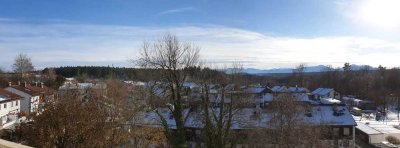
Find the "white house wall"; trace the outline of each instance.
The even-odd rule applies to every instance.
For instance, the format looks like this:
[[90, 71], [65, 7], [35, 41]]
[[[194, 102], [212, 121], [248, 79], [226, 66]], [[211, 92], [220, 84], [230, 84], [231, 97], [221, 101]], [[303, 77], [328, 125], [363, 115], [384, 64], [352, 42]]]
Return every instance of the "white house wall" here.
[[[17, 115], [19, 112], [20, 108], [20, 104], [19, 100], [13, 100], [13, 101], [6, 102], [0, 103], [0, 119], [2, 126], [3, 124], [3, 128], [7, 121], [7, 119], [13, 120], [13, 121], [17, 120]], [[18, 101], [18, 103], [16, 102]]]
[[20, 111], [23, 112], [30, 114], [31, 113], [35, 110], [33, 109], [37, 109], [39, 104], [39, 96], [32, 96], [26, 93], [19, 90], [15, 89], [11, 87], [8, 87], [4, 89], [8, 91], [9, 91], [22, 97], [20, 101]]

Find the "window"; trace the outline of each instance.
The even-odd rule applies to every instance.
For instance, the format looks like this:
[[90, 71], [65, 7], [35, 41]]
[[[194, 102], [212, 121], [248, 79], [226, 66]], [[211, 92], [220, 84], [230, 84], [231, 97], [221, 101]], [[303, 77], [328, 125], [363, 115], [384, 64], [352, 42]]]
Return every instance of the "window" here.
[[16, 106], [18, 106], [18, 99], [16, 102]]
[[4, 104], [4, 108], [7, 108], [7, 104]]
[[333, 135], [335, 136], [339, 136], [339, 133], [340, 129], [338, 128], [333, 128]]
[[350, 129], [348, 128], [343, 128], [343, 135], [347, 135], [346, 136], [350, 135]]
[[201, 133], [201, 131], [200, 130], [196, 130], [195, 133], [196, 135], [200, 135]]

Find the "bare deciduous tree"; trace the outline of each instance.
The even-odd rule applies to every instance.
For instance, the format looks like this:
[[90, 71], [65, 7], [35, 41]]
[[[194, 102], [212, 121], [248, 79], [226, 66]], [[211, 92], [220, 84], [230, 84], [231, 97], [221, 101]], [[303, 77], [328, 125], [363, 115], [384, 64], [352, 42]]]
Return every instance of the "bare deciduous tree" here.
[[163, 129], [151, 127], [142, 126], [142, 127], [135, 126], [130, 133], [130, 138], [134, 141], [132, 145], [131, 146], [136, 148], [151, 147], [168, 147], [168, 145], [166, 145], [167, 140], [164, 134], [164, 133]]
[[46, 68], [45, 70], [44, 68], [44, 73], [43, 73], [47, 78], [51, 80], [55, 80], [57, 76], [56, 72], [54, 68]]
[[106, 122], [107, 117], [107, 113], [102, 109], [93, 100], [83, 103], [81, 98], [73, 95], [61, 100], [54, 104], [48, 104], [44, 112], [34, 118], [33, 124], [24, 130], [22, 130], [23, 134], [21, 134], [23, 139], [27, 140], [30, 145], [37, 147], [107, 147], [107, 134], [110, 127]]
[[302, 63], [304, 64], [299, 64], [294, 70], [293, 68], [292, 75], [292, 84], [294, 85], [305, 86], [305, 77], [304, 75], [306, 67], [306, 64]]
[[128, 142], [130, 135], [127, 129], [125, 129], [123, 125], [127, 122], [131, 120], [137, 111], [137, 109], [134, 104], [129, 102], [128, 97], [128, 88], [121, 82], [114, 79], [110, 78], [105, 81], [107, 86], [105, 95], [100, 92], [96, 98], [102, 102], [98, 102], [104, 106], [105, 111], [107, 114], [107, 121], [111, 127], [108, 130], [107, 136], [108, 136], [107, 142], [107, 146], [115, 147]]
[[[201, 118], [204, 124], [202, 137], [204, 145], [211, 148], [216, 148], [233, 147], [238, 142], [236, 133], [231, 129], [234, 122], [234, 116], [237, 116], [237, 112], [239, 112], [240, 108], [251, 103], [251, 108], [256, 103], [251, 101], [247, 92], [241, 89], [242, 79], [241, 73], [242, 71], [242, 65], [236, 61], [228, 73], [224, 72], [218, 72], [216, 73], [208, 68], [203, 68], [196, 74], [197, 82], [203, 91], [201, 93], [201, 103], [197, 106], [200, 106], [202, 115]], [[210, 84], [214, 84], [219, 85], [219, 88], [213, 89], [214, 91], [210, 93]]]
[[33, 71], [34, 69], [31, 59], [28, 55], [21, 53], [17, 55], [14, 61], [13, 68], [14, 72], [20, 74], [22, 78], [25, 74], [30, 71]]
[[158, 129], [138, 126], [130, 122], [136, 115], [138, 109], [136, 100], [132, 100], [129, 88], [119, 81], [114, 79], [107, 79], [105, 83], [107, 87], [103, 89], [94, 88], [90, 88], [86, 90], [80, 90], [68, 89], [63, 92], [59, 99], [52, 103], [46, 104], [44, 111], [40, 115], [36, 116], [31, 124], [18, 127], [16, 133], [22, 141], [27, 141], [29, 145], [37, 147], [129, 147], [148, 147], [153, 144], [158, 145], [162, 145], [166, 141], [162, 130]]
[[[277, 147], [281, 148], [292, 147], [321, 147], [321, 140], [323, 136], [323, 133], [325, 130], [324, 126], [311, 123], [307, 122], [305, 115], [311, 111], [311, 106], [302, 103], [297, 101], [293, 98], [291, 94], [282, 94], [279, 96], [266, 107], [266, 111], [270, 117], [267, 128], [261, 127], [255, 131], [251, 131], [249, 139], [249, 143], [256, 144], [253, 146], [260, 146], [260, 144], [265, 147]], [[251, 138], [256, 137], [258, 138]]]
[[199, 53], [199, 47], [192, 44], [179, 41], [176, 36], [169, 34], [165, 34], [160, 40], [151, 43], [147, 42], [144, 43], [142, 49], [140, 57], [137, 62], [142, 67], [146, 68], [150, 68], [159, 70], [161, 78], [157, 80], [165, 85], [168, 93], [169, 102], [173, 106], [169, 108], [171, 111], [176, 124], [176, 131], [171, 130], [168, 124], [162, 115], [158, 114], [162, 121], [166, 136], [173, 147], [186, 147], [186, 139], [184, 123], [185, 123], [184, 118], [183, 111], [184, 107], [183, 100], [183, 94], [182, 96], [183, 88], [182, 86], [187, 77], [190, 73], [184, 69], [198, 65]]

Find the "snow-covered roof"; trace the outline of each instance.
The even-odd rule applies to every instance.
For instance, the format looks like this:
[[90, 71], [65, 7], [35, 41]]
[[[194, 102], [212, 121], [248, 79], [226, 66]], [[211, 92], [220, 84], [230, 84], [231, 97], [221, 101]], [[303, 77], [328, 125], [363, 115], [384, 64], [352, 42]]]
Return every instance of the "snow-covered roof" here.
[[69, 89], [77, 89], [82, 90], [91, 88], [96, 89], [104, 89], [106, 88], [106, 84], [102, 84], [98, 83], [94, 84], [95, 83], [75, 83], [77, 84], [71, 83], [65, 83], [64, 85], [60, 86], [59, 90], [60, 89], [64, 90]]
[[307, 93], [297, 93], [292, 95], [294, 96], [293, 97], [298, 101], [310, 101], [309, 97]]
[[356, 128], [362, 131], [367, 134], [371, 135], [376, 134], [392, 134], [396, 133], [396, 134], [400, 133], [400, 130], [396, 128], [395, 128], [391, 125], [387, 125], [382, 123], [376, 122], [369, 122], [365, 123], [361, 122], [357, 122], [357, 124]]
[[303, 87], [289, 87], [288, 90], [289, 91], [293, 93], [306, 93], [310, 91], [306, 88], [304, 87]]
[[9, 99], [2, 96], [0, 96], [0, 102], [3, 101], [7, 100]]
[[[293, 99], [294, 101], [309, 102], [315, 102], [309, 99], [309, 95], [306, 93], [287, 93], [279, 94], [276, 96], [275, 96], [272, 94], [268, 93], [264, 95], [263, 98], [266, 101], [264, 102], [269, 102], [275, 100], [275, 99], [278, 100], [283, 97], [283, 98], [288, 97], [294, 98]], [[287, 96], [288, 95], [290, 96]]]
[[[148, 111], [150, 112], [139, 112], [139, 117], [131, 121], [135, 124], [144, 125], [148, 125], [162, 127], [161, 121], [159, 117], [156, 112], [152, 111]], [[172, 116], [170, 109], [166, 108], [160, 108], [156, 110], [164, 117], [170, 128], [175, 129], [176, 129], [176, 123]], [[189, 113], [189, 108], [183, 110], [183, 117], [187, 117]]]
[[322, 98], [320, 99], [321, 103], [326, 104], [337, 104], [341, 103], [341, 101], [336, 99], [330, 98]]
[[369, 135], [383, 134], [384, 133], [380, 132], [377, 130], [371, 127], [366, 125], [366, 124], [359, 122], [357, 122], [357, 124], [356, 128]]
[[211, 89], [216, 89], [220, 87], [220, 85], [216, 84], [208, 84], [208, 88]]
[[368, 126], [377, 130], [377, 131], [381, 131], [380, 132], [388, 134], [393, 133], [400, 133], [400, 130], [396, 128], [395, 128], [392, 126], [384, 124], [369, 124]]
[[229, 84], [225, 86], [224, 89], [226, 92], [231, 91], [237, 91], [235, 89], [236, 85], [234, 84]]
[[250, 87], [246, 87], [244, 91], [248, 93], [255, 93], [253, 94], [262, 93], [266, 88], [267, 87], [258, 86], [254, 86]]
[[[215, 95], [211, 95], [209, 96], [210, 102], [219, 103], [221, 102], [222, 98], [221, 94], [217, 94]], [[224, 99], [224, 103], [231, 103], [231, 99], [229, 97], [225, 97]]]
[[10, 101], [14, 101], [15, 99], [16, 98], [12, 98], [5, 96], [0, 95], [0, 103], [9, 102]]
[[70, 81], [77, 80], [75, 78], [64, 78], [68, 81]]
[[284, 86], [275, 86], [270, 89], [274, 92], [283, 92], [287, 91], [287, 88]]
[[192, 89], [196, 87], [198, 87], [198, 85], [196, 83], [192, 82], [185, 82], [181, 85], [184, 87], [186, 87]]
[[347, 102], [350, 101], [354, 101], [352, 100], [357, 99], [351, 96], [345, 96], [341, 98], [343, 99], [342, 100]]
[[345, 105], [339, 105], [335, 108], [337, 108], [337, 110], [341, 111], [342, 115], [334, 115], [334, 110], [332, 105], [319, 105], [313, 107], [313, 111], [312, 112], [313, 116], [308, 119], [310, 119], [309, 122], [313, 123], [331, 125], [349, 125], [353, 126], [357, 125], [350, 112]]
[[133, 85], [134, 86], [146, 86], [146, 83], [145, 82], [137, 81], [123, 81], [124, 83]]
[[330, 93], [330, 92], [334, 90], [333, 88], [319, 88], [315, 90], [311, 93], [313, 94], [320, 95], [326, 95]]
[[[312, 116], [310, 117], [304, 114], [300, 113], [299, 118], [305, 123], [316, 125], [323, 125], [346, 126], [355, 126], [356, 124], [350, 113], [345, 106], [337, 106], [338, 109], [343, 111], [343, 115], [334, 115], [334, 112], [332, 106], [326, 105], [318, 105], [312, 107]], [[272, 112], [259, 112], [258, 118], [254, 118], [256, 114], [257, 110], [256, 108], [242, 108], [234, 110], [234, 115], [233, 120], [232, 129], [243, 129], [261, 127], [266, 128], [270, 128], [269, 123], [272, 116]], [[191, 110], [186, 108], [183, 112], [186, 119], [185, 126], [192, 128], [201, 128], [204, 126], [203, 122], [202, 113], [196, 112], [188, 112]], [[135, 121], [136, 124], [156, 126], [161, 127], [160, 119], [155, 112], [143, 112], [139, 113], [143, 116], [143, 120], [139, 121]], [[176, 128], [175, 122], [170, 113], [169, 109], [164, 108], [159, 109], [159, 111], [166, 120], [171, 128]], [[218, 113], [218, 109], [214, 109], [216, 115]]]

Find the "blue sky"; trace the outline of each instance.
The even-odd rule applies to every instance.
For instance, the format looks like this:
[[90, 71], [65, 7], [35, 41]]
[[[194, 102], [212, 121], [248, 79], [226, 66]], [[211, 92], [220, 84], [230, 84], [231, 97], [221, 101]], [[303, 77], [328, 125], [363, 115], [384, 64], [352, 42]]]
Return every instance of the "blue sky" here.
[[0, 67], [9, 70], [16, 54], [25, 53], [31, 56], [36, 68], [51, 66], [80, 65], [98, 65], [133, 66], [127, 60], [137, 58], [141, 43], [145, 40], [153, 40], [167, 32], [171, 32], [175, 34], [182, 40], [196, 43], [202, 47], [201, 54], [204, 60], [211, 63], [228, 65], [234, 60], [242, 62], [245, 67], [261, 69], [283, 67], [292, 67], [300, 63], [305, 63], [309, 65], [328, 65], [339, 66], [346, 62], [357, 64], [367, 64], [375, 66], [381, 64], [390, 67], [399, 66], [397, 59], [400, 55], [400, 16], [396, 10], [400, 3], [393, 0], [365, 0], [249, 0], [199, 0], [195, 1], [181, 0], [83, 0], [60, 1], [56, 0], [0, 0]]

